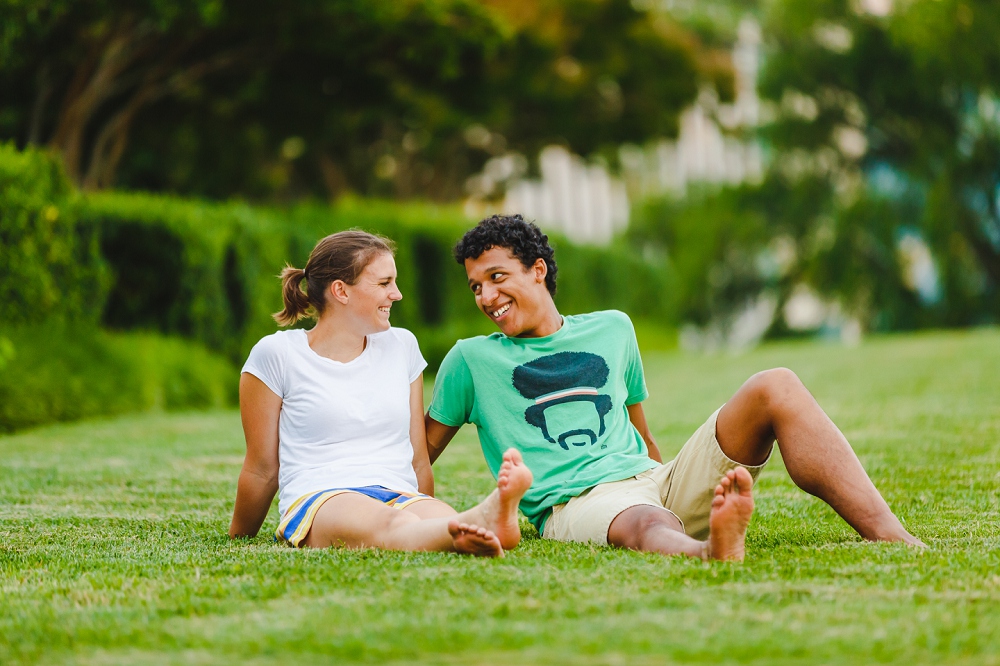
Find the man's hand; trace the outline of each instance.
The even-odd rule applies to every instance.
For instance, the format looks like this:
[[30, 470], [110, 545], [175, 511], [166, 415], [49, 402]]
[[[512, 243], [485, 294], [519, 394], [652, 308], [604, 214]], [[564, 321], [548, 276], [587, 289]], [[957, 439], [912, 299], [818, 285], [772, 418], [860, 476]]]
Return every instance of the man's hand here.
[[641, 402], [626, 406], [630, 421], [637, 430], [643, 439], [647, 447], [649, 457], [658, 462], [662, 463], [662, 457], [657, 445], [650, 432]]

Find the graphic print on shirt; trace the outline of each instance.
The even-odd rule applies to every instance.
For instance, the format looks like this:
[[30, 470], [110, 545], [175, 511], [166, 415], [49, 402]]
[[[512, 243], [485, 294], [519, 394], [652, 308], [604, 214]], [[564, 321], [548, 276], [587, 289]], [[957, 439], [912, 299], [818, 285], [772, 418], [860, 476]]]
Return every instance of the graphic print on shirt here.
[[608, 364], [601, 356], [587, 352], [560, 352], [555, 354], [539, 357], [514, 369], [511, 382], [522, 396], [535, 402], [525, 412], [525, 420], [531, 425], [539, 428], [546, 440], [568, 451], [570, 446], [594, 445], [606, 430], [605, 417], [612, 409], [611, 396], [597, 392], [606, 384], [610, 372]]

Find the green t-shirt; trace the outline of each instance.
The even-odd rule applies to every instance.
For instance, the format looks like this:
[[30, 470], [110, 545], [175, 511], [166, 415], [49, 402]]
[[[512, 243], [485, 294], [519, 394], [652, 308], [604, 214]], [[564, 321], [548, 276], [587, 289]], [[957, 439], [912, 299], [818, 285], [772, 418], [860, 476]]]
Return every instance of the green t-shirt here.
[[512, 447], [520, 450], [535, 479], [519, 506], [541, 533], [553, 506], [565, 502], [597, 484], [631, 477], [659, 464], [649, 458], [644, 441], [629, 419], [626, 406], [640, 402], [648, 396], [634, 330], [628, 316], [616, 310], [564, 317], [562, 327], [553, 335], [537, 338], [514, 338], [498, 333], [458, 341], [445, 358], [437, 375], [429, 415], [448, 427], [475, 423], [486, 462], [495, 477], [499, 472], [503, 452]]

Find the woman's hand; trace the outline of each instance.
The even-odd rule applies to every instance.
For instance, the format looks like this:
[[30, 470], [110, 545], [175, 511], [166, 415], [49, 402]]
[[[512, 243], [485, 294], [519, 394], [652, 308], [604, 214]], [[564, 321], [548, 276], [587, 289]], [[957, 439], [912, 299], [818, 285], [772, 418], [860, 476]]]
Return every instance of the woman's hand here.
[[423, 379], [421, 375], [411, 383], [410, 402], [411, 421], [410, 426], [410, 438], [413, 449], [413, 466], [418, 482], [418, 490], [423, 494], [434, 496], [434, 480], [427, 448], [423, 409]]
[[247, 448], [245, 459], [240, 473], [233, 518], [228, 532], [231, 538], [256, 536], [265, 519], [278, 486], [279, 459], [278, 454], [278, 426], [282, 399], [271, 391], [260, 379], [248, 373], [242, 373], [240, 381], [240, 408]]

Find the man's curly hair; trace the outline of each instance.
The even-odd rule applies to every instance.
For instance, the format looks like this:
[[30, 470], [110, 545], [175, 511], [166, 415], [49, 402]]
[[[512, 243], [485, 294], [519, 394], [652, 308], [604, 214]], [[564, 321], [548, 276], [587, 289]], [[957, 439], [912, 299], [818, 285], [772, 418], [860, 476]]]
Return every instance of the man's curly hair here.
[[554, 251], [548, 242], [548, 237], [534, 224], [526, 221], [519, 213], [515, 215], [494, 215], [481, 221], [478, 225], [466, 233], [454, 248], [454, 256], [457, 262], [464, 265], [465, 259], [476, 259], [484, 252], [494, 247], [507, 248], [526, 268], [530, 268], [538, 258], [542, 258], [547, 265], [546, 286], [551, 295], [555, 296], [557, 267], [554, 257]]

